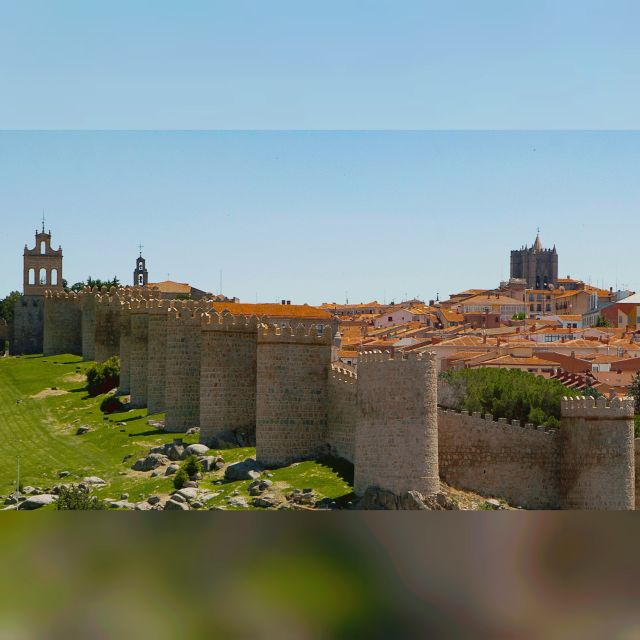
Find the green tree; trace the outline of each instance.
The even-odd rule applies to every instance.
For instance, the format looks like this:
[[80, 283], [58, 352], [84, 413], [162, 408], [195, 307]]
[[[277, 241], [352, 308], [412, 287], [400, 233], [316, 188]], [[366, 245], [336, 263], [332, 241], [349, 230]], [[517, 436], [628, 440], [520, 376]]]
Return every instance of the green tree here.
[[189, 479], [189, 477], [187, 473], [182, 466], [176, 473], [173, 480], [174, 489], [178, 490], [184, 487], [184, 486]]
[[568, 389], [556, 380], [550, 380], [527, 372], [511, 369], [480, 368], [454, 369], [441, 374], [442, 400], [448, 407], [453, 409], [491, 414], [495, 417], [556, 427], [560, 422], [561, 400], [564, 396], [580, 395], [577, 391]]
[[73, 485], [61, 487], [58, 499], [56, 503], [57, 510], [105, 510], [109, 507], [105, 502], [94, 496], [90, 496], [88, 488], [73, 484]]
[[113, 356], [103, 363], [97, 363], [89, 368], [86, 373], [87, 387], [87, 391], [92, 397], [109, 391], [115, 388], [119, 385], [120, 377], [120, 361], [117, 356]]
[[610, 323], [601, 315], [599, 315], [596, 321], [595, 326], [598, 327], [610, 327]]
[[182, 465], [182, 467], [190, 478], [194, 477], [198, 473], [202, 471], [202, 467], [196, 456], [192, 455], [186, 459]]
[[0, 300], [0, 319], [4, 319], [8, 323], [13, 322], [14, 314], [14, 310], [15, 302], [21, 298], [21, 294], [17, 291], [13, 291], [7, 296], [4, 299]]

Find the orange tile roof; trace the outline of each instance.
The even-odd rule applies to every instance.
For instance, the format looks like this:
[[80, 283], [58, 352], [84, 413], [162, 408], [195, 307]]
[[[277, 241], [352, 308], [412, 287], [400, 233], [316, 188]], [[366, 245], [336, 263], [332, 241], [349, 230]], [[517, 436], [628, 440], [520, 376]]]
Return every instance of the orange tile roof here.
[[308, 318], [328, 320], [334, 317], [332, 314], [317, 307], [306, 305], [286, 305], [274, 303], [260, 303], [256, 304], [250, 303], [216, 302], [212, 302], [211, 307], [213, 310], [220, 313], [226, 310], [235, 315], [245, 315], [249, 316], [254, 315], [261, 317], [296, 318]]

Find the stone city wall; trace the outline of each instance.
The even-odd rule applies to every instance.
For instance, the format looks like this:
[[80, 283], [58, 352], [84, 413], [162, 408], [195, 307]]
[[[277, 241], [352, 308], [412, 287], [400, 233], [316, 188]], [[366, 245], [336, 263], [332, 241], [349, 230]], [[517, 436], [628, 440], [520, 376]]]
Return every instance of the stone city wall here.
[[518, 421], [509, 422], [505, 419], [494, 420], [490, 415], [459, 413], [452, 410], [438, 409], [439, 465], [441, 479], [453, 487], [470, 490], [489, 497], [504, 498], [509, 504], [530, 508], [558, 508], [560, 503], [558, 438], [556, 433], [530, 424], [522, 427]]
[[122, 303], [119, 316], [120, 330], [120, 345], [119, 349], [120, 365], [120, 377], [119, 392], [124, 395], [130, 394], [131, 345], [131, 301], [128, 300]]
[[13, 352], [16, 354], [39, 354], [43, 353], [44, 334], [44, 304], [45, 300], [43, 296], [23, 296], [15, 302], [14, 309], [14, 329]]
[[438, 457], [437, 389], [436, 363], [433, 354], [402, 353], [397, 351], [395, 357], [387, 353], [362, 354], [358, 363], [356, 438], [355, 442], [354, 491], [360, 496], [370, 487], [377, 487], [400, 495], [413, 490], [427, 496], [439, 492]]
[[635, 504], [634, 398], [615, 398], [608, 402], [603, 396], [597, 399], [587, 398], [565, 398], [562, 403], [560, 479], [562, 491], [562, 509], [634, 510]]
[[202, 316], [200, 395], [200, 442], [215, 444], [215, 439], [236, 431], [252, 440], [256, 429], [256, 378], [257, 356], [257, 330], [258, 322], [256, 317], [234, 316], [228, 313], [209, 313]]
[[261, 325], [258, 331], [257, 366], [256, 431], [257, 459], [265, 465], [278, 465], [313, 456], [326, 447], [327, 435], [328, 378], [332, 343], [331, 327], [327, 325], [321, 335], [315, 328], [308, 329], [299, 324], [295, 329]]
[[329, 372], [328, 389], [327, 441], [332, 454], [345, 459], [353, 463], [354, 461], [357, 408], [356, 398], [357, 378], [355, 373], [343, 367], [338, 363], [333, 363]]
[[130, 385], [131, 407], [136, 408], [142, 408], [147, 406], [148, 374], [148, 301], [144, 300], [131, 302], [130, 375]]
[[111, 290], [100, 295], [96, 295], [95, 312], [95, 336], [94, 340], [95, 348], [94, 357], [97, 362], [103, 362], [113, 356], [119, 355], [120, 347], [120, 322], [119, 318], [121, 305], [121, 296], [113, 287]]
[[167, 327], [166, 370], [166, 386], [165, 395], [166, 405], [165, 430], [172, 432], [185, 432], [190, 428], [200, 426], [201, 334], [201, 317], [206, 307], [190, 301], [174, 301], [168, 314]]
[[165, 408], [166, 374], [167, 346], [167, 329], [168, 311], [170, 303], [166, 300], [149, 300], [147, 305], [148, 317], [147, 342], [147, 406], [149, 414], [164, 412]]
[[44, 356], [60, 354], [67, 354], [82, 355], [82, 335], [81, 322], [82, 318], [81, 301], [76, 293], [58, 292], [47, 291], [45, 295], [44, 310], [43, 351]]
[[85, 287], [81, 297], [82, 318], [81, 322], [82, 326], [82, 352], [83, 360], [87, 361], [91, 361], [95, 360], [95, 341], [96, 319], [96, 295], [98, 291], [97, 287], [91, 288]]

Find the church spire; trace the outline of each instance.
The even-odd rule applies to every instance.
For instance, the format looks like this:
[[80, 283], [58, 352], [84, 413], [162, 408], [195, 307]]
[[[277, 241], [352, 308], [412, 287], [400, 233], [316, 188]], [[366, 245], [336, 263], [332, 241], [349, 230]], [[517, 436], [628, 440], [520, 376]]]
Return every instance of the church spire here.
[[543, 246], [540, 239], [539, 233], [540, 229], [538, 227], [536, 238], [533, 247], [534, 251], [539, 252], [543, 250]]

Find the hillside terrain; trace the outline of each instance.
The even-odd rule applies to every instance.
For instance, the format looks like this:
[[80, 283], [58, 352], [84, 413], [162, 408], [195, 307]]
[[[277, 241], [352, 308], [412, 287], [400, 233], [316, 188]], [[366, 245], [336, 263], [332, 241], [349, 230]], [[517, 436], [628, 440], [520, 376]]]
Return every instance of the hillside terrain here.
[[[198, 434], [173, 434], [162, 431], [163, 414], [147, 415], [146, 409], [127, 409], [107, 415], [100, 408], [104, 395], [90, 397], [85, 388], [86, 370], [93, 364], [71, 354], [51, 357], [33, 356], [0, 358], [0, 508], [10, 508], [18, 481], [25, 493], [46, 494], [62, 485], [86, 483], [94, 496], [112, 503], [112, 508], [146, 510], [165, 506], [175, 492], [172, 474], [181, 463], [179, 459], [168, 459], [163, 455], [173, 448], [175, 437], [182, 438], [182, 449], [198, 443]], [[209, 450], [203, 454], [212, 464], [211, 470], [202, 472], [194, 486], [182, 489], [184, 508], [243, 510], [248, 509], [340, 509], [354, 507], [356, 499], [352, 492], [353, 468], [348, 462], [336, 458], [298, 462], [282, 468], [261, 470], [251, 478], [244, 466], [251, 470], [256, 448], [240, 447], [235, 449]], [[485, 509], [506, 508], [504, 502], [442, 486], [450, 507], [465, 509]], [[155, 463], [154, 469], [133, 470], [137, 460]], [[231, 479], [231, 467], [239, 463], [242, 479]], [[55, 508], [55, 504], [47, 504], [45, 510]]]

